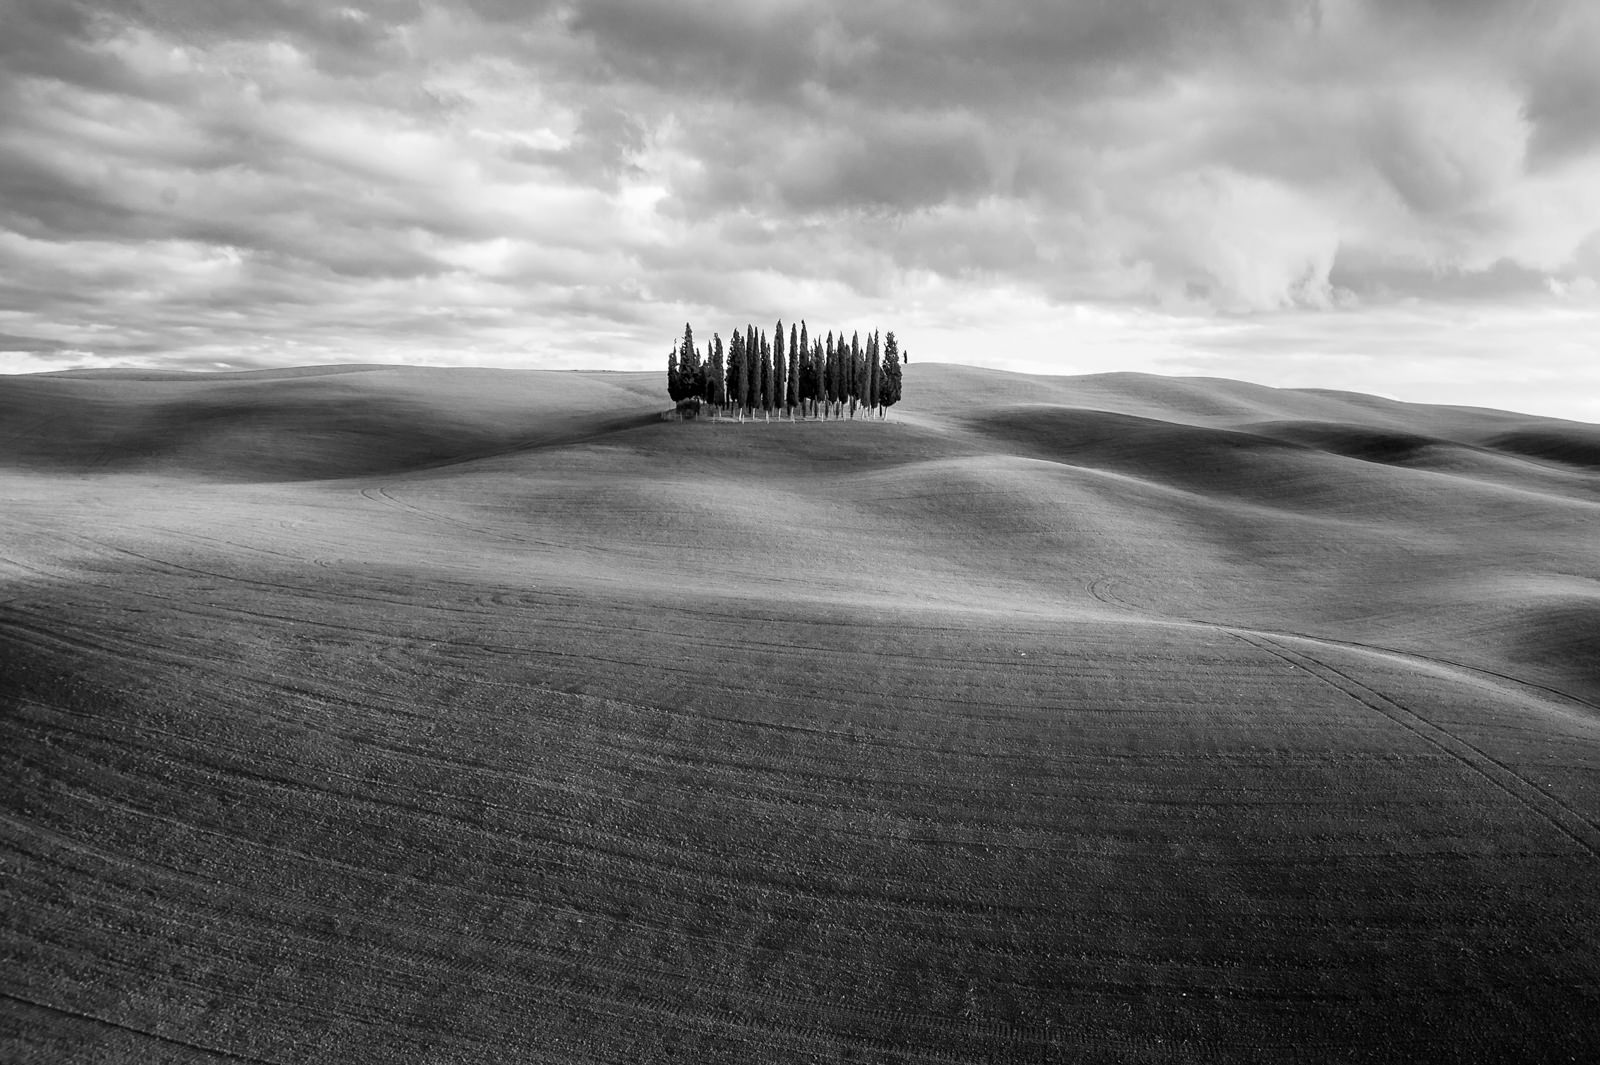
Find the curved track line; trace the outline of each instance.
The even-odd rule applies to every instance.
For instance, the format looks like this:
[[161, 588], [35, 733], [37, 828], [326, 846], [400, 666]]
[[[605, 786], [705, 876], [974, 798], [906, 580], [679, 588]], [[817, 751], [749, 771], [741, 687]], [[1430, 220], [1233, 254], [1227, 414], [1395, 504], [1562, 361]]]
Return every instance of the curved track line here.
[[1364, 706], [1396, 724], [1465, 765], [1532, 810], [1594, 858], [1600, 861], [1600, 830], [1578, 812], [1480, 748], [1432, 722], [1365, 683], [1305, 652], [1258, 633], [1239, 630], [1226, 630], [1237, 639], [1305, 671]]
[[0, 997], [40, 1010], [69, 1017], [125, 1032], [171, 1046], [228, 1060], [258, 1063], [262, 1065], [276, 1065], [276, 1060], [204, 1045], [167, 1036], [88, 1013], [43, 1002], [7, 991], [0, 990]]
[[1435, 666], [1446, 670], [1479, 675], [1536, 691], [1585, 708], [1600, 715], [1600, 705], [1561, 689], [1494, 670], [1418, 652], [1354, 641], [1342, 640], [1303, 633], [1277, 630], [1265, 630], [1201, 622], [1231, 632], [1247, 632], [1267, 638], [1288, 638]]
[[1438, 668], [1491, 678], [1544, 694], [1600, 714], [1600, 704], [1558, 688], [1488, 668], [1415, 651], [1288, 630], [1267, 629], [1171, 614], [1132, 603], [1116, 594], [1117, 580], [1110, 576], [1102, 576], [1092, 581], [1086, 588], [1096, 600], [1106, 605], [1120, 608], [1159, 622], [1186, 624], [1214, 629], [1231, 634], [1246, 633], [1268, 639], [1281, 638], [1300, 640], [1333, 647], [1392, 657], [1400, 660], [1427, 664]]

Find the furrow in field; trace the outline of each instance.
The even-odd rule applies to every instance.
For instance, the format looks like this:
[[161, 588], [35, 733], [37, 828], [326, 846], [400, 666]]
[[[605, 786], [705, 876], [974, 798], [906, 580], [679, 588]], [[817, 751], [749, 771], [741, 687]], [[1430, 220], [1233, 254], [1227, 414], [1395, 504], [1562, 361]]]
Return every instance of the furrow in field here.
[[1543, 819], [1595, 859], [1600, 859], [1600, 830], [1554, 794], [1549, 793], [1479, 747], [1450, 732], [1339, 669], [1297, 647], [1257, 634], [1240, 633], [1238, 638], [1307, 671], [1359, 703], [1395, 722], [1422, 740], [1451, 755]]

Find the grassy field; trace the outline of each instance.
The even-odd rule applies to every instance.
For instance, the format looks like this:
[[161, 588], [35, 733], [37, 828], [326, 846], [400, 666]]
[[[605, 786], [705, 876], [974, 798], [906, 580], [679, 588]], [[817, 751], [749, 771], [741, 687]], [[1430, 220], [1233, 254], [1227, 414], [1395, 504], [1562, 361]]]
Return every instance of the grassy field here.
[[886, 422], [661, 423], [662, 375], [348, 368], [208, 376], [108, 372], [0, 377], [0, 1059], [9, 1062], [1556, 1062], [1600, 1057], [1600, 428], [1487, 410], [1407, 405], [1364, 396], [1135, 375], [1048, 379], [936, 364], [909, 366], [905, 401]]

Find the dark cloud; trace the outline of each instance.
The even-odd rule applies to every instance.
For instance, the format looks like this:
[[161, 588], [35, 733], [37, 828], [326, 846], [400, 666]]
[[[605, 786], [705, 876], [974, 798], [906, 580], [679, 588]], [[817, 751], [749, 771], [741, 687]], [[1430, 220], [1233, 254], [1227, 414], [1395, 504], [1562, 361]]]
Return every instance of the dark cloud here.
[[479, 18], [496, 25], [524, 25], [542, 20], [554, 9], [558, 7], [557, 0], [464, 0], [463, 7]]
[[684, 141], [704, 169], [674, 186], [678, 200], [670, 207], [693, 219], [753, 208], [781, 218], [839, 211], [900, 212], [965, 203], [992, 192], [1000, 179], [982, 128], [965, 115], [890, 114], [864, 117], [853, 124], [808, 122], [789, 126], [776, 138], [771, 125], [740, 127], [712, 121], [685, 131]]
[[65, 346], [58, 341], [35, 336], [22, 335], [0, 332], [0, 351], [15, 352], [25, 352], [37, 355], [61, 352]]
[[1412, 263], [1374, 261], [1357, 254], [1340, 255], [1329, 273], [1333, 284], [1363, 300], [1384, 303], [1399, 299], [1425, 299], [1444, 303], [1489, 302], [1528, 297], [1548, 291], [1549, 275], [1502, 257], [1482, 270], [1451, 267], [1421, 268]]
[[83, 163], [65, 165], [15, 152], [0, 152], [0, 224], [10, 231], [34, 238], [46, 238], [60, 234], [128, 232], [137, 218], [136, 213], [114, 202], [96, 185]]
[[277, 41], [291, 44], [312, 56], [319, 67], [331, 73], [353, 76], [376, 73], [403, 54], [395, 32], [418, 19], [425, 9], [421, 0], [354, 0], [336, 5], [304, 0], [131, 0], [119, 13], [131, 23], [171, 40], [204, 48], [224, 42]]
[[981, 135], [965, 121], [930, 123], [911, 118], [897, 123], [892, 118], [875, 126], [803, 142], [780, 157], [773, 182], [784, 204], [806, 211], [844, 207], [884, 208], [900, 210], [967, 202], [991, 190], [993, 178]]
[[514, 143], [505, 148], [506, 157], [518, 163], [549, 168], [574, 179], [613, 183], [622, 176], [641, 172], [632, 160], [646, 147], [647, 135], [644, 126], [634, 117], [616, 107], [592, 104], [582, 108], [570, 143], [560, 148], [546, 148]]
[[1540, 168], [1558, 165], [1600, 148], [1600, 14], [1560, 43], [1529, 72], [1524, 113], [1534, 128], [1529, 147], [1531, 161]]
[[1220, 53], [1247, 49], [1310, 26], [1313, 6], [1301, 0], [1225, 0], [1179, 5], [1162, 0], [1091, 0], [1043, 5], [985, 0], [885, 0], [863, 3], [751, 3], [729, 0], [660, 4], [645, 0], [586, 0], [572, 5], [570, 28], [592, 39], [610, 75], [682, 91], [735, 92], [760, 99], [804, 104], [807, 88], [892, 106], [970, 106], [1046, 89], [1093, 95], [1110, 79], [1128, 85], [1162, 79], [1196, 62], [1214, 62]]
[[107, 55], [99, 46], [115, 31], [117, 23], [81, 0], [7, 0], [0, 35], [0, 114], [8, 122], [27, 111], [33, 100], [23, 89], [23, 79], [38, 78], [75, 84], [100, 91], [142, 95], [150, 88], [114, 56]]
[[805, 80], [816, 64], [808, 55], [812, 16], [803, 5], [696, 2], [659, 4], [629, 0], [589, 0], [571, 5], [567, 20], [568, 29], [593, 41], [595, 59], [607, 78], [637, 81], [663, 88], [770, 98], [786, 94]]

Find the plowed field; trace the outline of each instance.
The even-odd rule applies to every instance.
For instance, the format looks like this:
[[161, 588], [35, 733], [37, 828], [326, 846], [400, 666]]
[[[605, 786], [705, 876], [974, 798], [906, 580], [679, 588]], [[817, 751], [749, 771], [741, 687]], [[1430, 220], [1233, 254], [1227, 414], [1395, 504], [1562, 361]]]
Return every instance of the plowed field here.
[[1600, 429], [1519, 415], [1191, 378], [1035, 378], [950, 366], [908, 366], [905, 403], [884, 422], [660, 423], [660, 375], [370, 369], [207, 376], [95, 373], [0, 378], [0, 1056], [6, 1062], [1549, 1062], [1600, 1058]]

